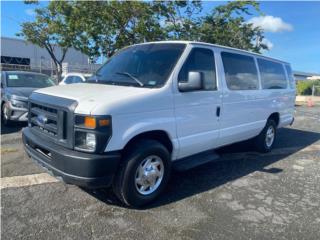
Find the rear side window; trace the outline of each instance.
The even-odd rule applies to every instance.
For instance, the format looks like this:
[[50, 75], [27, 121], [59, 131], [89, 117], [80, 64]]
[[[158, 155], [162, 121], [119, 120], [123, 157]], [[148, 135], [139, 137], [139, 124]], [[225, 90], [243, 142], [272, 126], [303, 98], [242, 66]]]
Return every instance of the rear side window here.
[[261, 80], [262, 88], [265, 89], [285, 89], [287, 86], [286, 76], [284, 70], [283, 65], [279, 63], [274, 62], [262, 59], [258, 59], [258, 64], [261, 76]]
[[289, 85], [291, 89], [294, 89], [296, 84], [295, 81], [292, 71], [291, 67], [289, 65], [285, 65], [286, 70], [289, 81]]
[[253, 90], [259, 88], [258, 76], [256, 66], [253, 57], [237, 54], [226, 52], [222, 52], [221, 55], [223, 63], [226, 81], [227, 85], [230, 90]]
[[204, 90], [215, 90], [217, 89], [216, 78], [216, 72], [215, 67], [214, 54], [212, 50], [203, 48], [194, 48], [189, 55], [180, 72], [178, 76], [178, 81], [181, 82], [186, 82], [188, 77], [188, 72], [200, 72], [203, 74], [204, 86]]

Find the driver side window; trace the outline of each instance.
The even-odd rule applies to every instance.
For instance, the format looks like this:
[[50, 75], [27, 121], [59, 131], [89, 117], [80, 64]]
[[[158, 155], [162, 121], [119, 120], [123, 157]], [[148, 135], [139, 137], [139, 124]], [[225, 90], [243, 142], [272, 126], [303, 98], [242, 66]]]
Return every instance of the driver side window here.
[[209, 49], [203, 48], [196, 48], [192, 49], [187, 59], [181, 69], [178, 76], [178, 82], [187, 82], [188, 74], [190, 72], [201, 72], [203, 77], [203, 90], [217, 90], [216, 75], [214, 55], [213, 51]]

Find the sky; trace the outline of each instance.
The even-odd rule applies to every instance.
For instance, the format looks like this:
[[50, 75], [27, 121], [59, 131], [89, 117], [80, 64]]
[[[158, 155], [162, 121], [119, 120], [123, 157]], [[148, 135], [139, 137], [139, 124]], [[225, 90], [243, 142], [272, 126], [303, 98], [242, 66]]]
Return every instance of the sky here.
[[[263, 52], [263, 54], [272, 57], [290, 62], [294, 70], [315, 73], [320, 73], [320, 1], [296, 1], [292, 2], [286, 1], [262, 1], [260, 4], [260, 10], [265, 15], [261, 16], [253, 10], [253, 16], [245, 16], [246, 20], [255, 26], [259, 26], [264, 30], [265, 42], [271, 49]], [[33, 4], [24, 4], [23, 1], [5, 1], [1, 0], [1, 36], [12, 37], [16, 37], [16, 33], [20, 32], [20, 24], [25, 21], [32, 21], [34, 18], [34, 8], [46, 6], [47, 2], [41, 2], [37, 5]], [[204, 1], [202, 15], [211, 12], [212, 8], [226, 2], [214, 2]]]

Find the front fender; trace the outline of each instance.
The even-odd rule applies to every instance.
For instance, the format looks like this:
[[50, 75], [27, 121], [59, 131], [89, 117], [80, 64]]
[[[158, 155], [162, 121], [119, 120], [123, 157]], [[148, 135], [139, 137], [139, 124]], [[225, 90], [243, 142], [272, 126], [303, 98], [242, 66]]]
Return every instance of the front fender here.
[[174, 114], [172, 110], [161, 110], [163, 111], [152, 112], [140, 114], [120, 115], [112, 117], [113, 124], [113, 134], [105, 150], [106, 152], [111, 151], [122, 150], [131, 139], [140, 134], [147, 132], [160, 130], [166, 132], [170, 139], [172, 143], [173, 147], [173, 157], [175, 156], [178, 149], [178, 141], [176, 135], [176, 128]]

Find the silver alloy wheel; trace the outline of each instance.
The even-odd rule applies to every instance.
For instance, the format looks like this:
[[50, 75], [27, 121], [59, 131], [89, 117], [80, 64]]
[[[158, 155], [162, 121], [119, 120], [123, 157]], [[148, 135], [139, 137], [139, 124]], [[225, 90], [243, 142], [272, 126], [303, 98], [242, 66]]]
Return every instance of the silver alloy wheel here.
[[148, 195], [152, 193], [156, 190], [157, 190], [161, 183], [163, 179], [164, 173], [164, 165], [162, 160], [159, 156], [153, 155], [152, 155], [145, 158], [138, 167], [136, 171], [135, 178], [135, 185], [136, 189], [140, 194], [144, 195]]
[[274, 141], [275, 135], [275, 130], [273, 126], [269, 126], [267, 130], [266, 135], [265, 141], [268, 148], [270, 148], [272, 145]]

